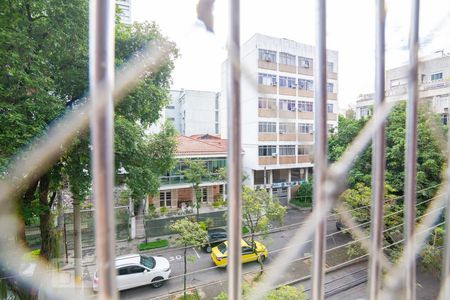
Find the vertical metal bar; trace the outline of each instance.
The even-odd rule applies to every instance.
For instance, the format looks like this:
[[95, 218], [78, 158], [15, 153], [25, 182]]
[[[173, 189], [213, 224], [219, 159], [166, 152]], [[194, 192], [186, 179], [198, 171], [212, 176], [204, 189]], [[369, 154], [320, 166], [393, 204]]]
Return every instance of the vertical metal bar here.
[[116, 287], [115, 254], [115, 232], [113, 191], [114, 181], [113, 138], [113, 99], [112, 94], [114, 82], [114, 25], [115, 3], [109, 0], [90, 0], [89, 44], [90, 66], [90, 91], [93, 103], [93, 113], [91, 117], [91, 138], [93, 150], [93, 183], [95, 210], [95, 225], [97, 264], [99, 281], [100, 299], [118, 299]]
[[242, 275], [241, 262], [241, 245], [240, 241], [242, 236], [241, 227], [241, 174], [242, 170], [241, 143], [241, 116], [240, 97], [241, 89], [240, 82], [241, 78], [240, 61], [240, 0], [230, 0], [230, 35], [228, 43], [228, 86], [228, 130], [229, 134], [228, 145], [228, 182], [229, 190], [228, 211], [229, 215], [228, 222], [229, 237], [228, 242], [228, 291], [229, 299], [235, 300], [241, 298], [241, 279]]
[[[326, 69], [327, 65], [326, 54], [326, 0], [316, 0], [316, 49], [314, 67], [315, 77], [315, 110], [314, 121], [315, 125], [314, 168], [314, 186], [313, 191], [314, 207], [313, 212], [317, 219], [325, 215], [326, 200], [325, 185], [327, 166], [327, 132], [326, 127], [327, 114]], [[319, 224], [314, 234], [312, 257], [312, 300], [324, 299], [324, 278], [326, 239], [325, 240], [326, 228], [326, 217]]]
[[416, 282], [416, 267], [414, 247], [415, 243], [415, 234], [416, 202], [417, 144], [417, 120], [418, 92], [418, 41], [419, 19], [419, 0], [412, 0], [409, 46], [409, 63], [408, 86], [408, 97], [407, 110], [406, 133], [405, 158], [405, 248], [406, 260], [407, 262], [405, 272], [406, 279], [405, 286], [405, 298], [411, 300], [416, 300], [416, 294], [415, 288]]
[[[381, 287], [381, 261], [384, 219], [383, 214], [385, 170], [385, 126], [384, 122], [375, 133], [373, 137], [372, 168], [372, 185], [373, 189], [372, 196], [371, 219], [371, 255], [369, 259], [368, 289], [369, 299], [373, 300], [378, 299], [378, 293]], [[384, 0], [377, 0], [375, 6], [375, 87], [375, 94], [374, 109], [376, 110], [384, 103], [385, 89], [385, 5]]]

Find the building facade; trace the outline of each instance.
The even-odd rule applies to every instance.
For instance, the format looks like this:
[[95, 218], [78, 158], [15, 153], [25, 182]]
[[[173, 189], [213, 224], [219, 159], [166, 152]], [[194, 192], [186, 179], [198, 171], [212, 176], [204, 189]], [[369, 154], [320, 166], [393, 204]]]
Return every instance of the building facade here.
[[227, 155], [226, 141], [215, 135], [204, 134], [189, 137], [180, 135], [177, 139], [178, 146], [176, 156], [177, 162], [174, 168], [167, 174], [161, 178], [161, 184], [159, 196], [148, 196], [148, 202], [157, 208], [164, 207], [172, 208], [193, 207], [196, 202], [195, 195], [192, 184], [188, 182], [183, 174], [183, 170], [186, 168], [185, 159], [199, 160], [203, 161], [210, 174], [200, 184], [202, 199], [202, 203], [209, 204], [220, 198], [224, 197], [225, 189], [225, 182], [220, 176], [220, 169], [225, 168]]
[[[444, 124], [448, 124], [450, 101], [450, 55], [440, 52], [427, 57], [421, 58], [418, 66], [419, 98], [422, 103], [425, 102], [430, 106], [430, 110], [440, 115], [441, 119]], [[404, 65], [397, 68], [391, 69], [386, 71], [385, 88], [386, 86], [386, 101], [398, 101], [407, 99], [408, 65]], [[366, 117], [371, 115], [374, 98], [374, 93], [360, 95], [356, 103], [356, 118]]]
[[131, 0], [116, 0], [116, 4], [117, 6], [120, 10], [120, 17], [122, 23], [130, 25], [131, 23], [132, 25], [131, 10]]
[[[242, 132], [242, 142], [244, 154], [243, 163], [244, 171], [248, 177], [246, 183], [256, 188], [266, 188], [284, 203], [291, 199], [301, 183], [309, 178], [312, 172], [313, 162], [314, 130], [314, 47], [290, 40], [256, 34], [241, 47], [241, 63], [245, 71], [242, 75], [241, 86]], [[328, 115], [327, 122], [330, 129], [337, 126], [338, 98], [338, 52], [327, 50], [328, 61], [327, 66], [327, 105]], [[222, 79], [222, 99], [226, 100], [227, 62], [223, 64]], [[226, 102], [222, 100], [222, 134], [226, 137]]]
[[181, 89], [183, 90], [170, 90], [171, 102], [164, 110], [164, 118], [173, 122], [175, 127], [181, 135], [188, 136], [202, 134], [209, 134], [220, 135], [220, 116], [219, 101], [220, 93], [208, 91], [188, 90]]

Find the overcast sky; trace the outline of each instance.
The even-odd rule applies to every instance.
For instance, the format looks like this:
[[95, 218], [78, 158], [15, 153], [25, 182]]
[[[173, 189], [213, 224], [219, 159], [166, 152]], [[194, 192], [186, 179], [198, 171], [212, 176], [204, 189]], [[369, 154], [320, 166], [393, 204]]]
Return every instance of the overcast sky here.
[[[216, 91], [220, 91], [221, 63], [226, 59], [226, 46], [228, 23], [228, 0], [216, 0], [214, 9], [215, 23], [215, 34], [205, 31], [203, 24], [196, 20], [196, 7], [198, 0], [132, 0], [132, 21], [155, 21], [160, 27], [163, 34], [176, 43], [182, 56], [176, 61], [172, 88], [177, 89], [181, 88]], [[355, 103], [358, 94], [372, 92], [374, 83], [374, 0], [328, 0], [327, 5], [327, 48], [339, 51], [339, 105], [342, 110]], [[255, 33], [290, 39], [304, 43], [314, 45], [314, 0], [242, 0], [241, 5], [241, 43], [245, 42]], [[421, 50], [419, 55], [428, 55], [443, 49], [450, 53], [450, 0], [428, 0], [421, 2], [420, 21]], [[410, 0], [386, 0], [387, 22], [386, 36], [387, 42], [386, 65], [390, 68], [406, 63], [408, 59], [407, 53], [410, 17]]]

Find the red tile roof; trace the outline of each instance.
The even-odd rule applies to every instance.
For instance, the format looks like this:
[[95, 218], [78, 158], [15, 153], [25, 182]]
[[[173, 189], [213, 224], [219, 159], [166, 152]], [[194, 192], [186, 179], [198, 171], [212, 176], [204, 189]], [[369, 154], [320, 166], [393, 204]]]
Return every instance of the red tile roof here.
[[178, 136], [177, 141], [178, 144], [177, 149], [177, 156], [199, 156], [218, 155], [222, 155], [226, 156], [227, 152], [227, 140], [222, 139], [217, 136], [196, 135], [191, 137], [183, 136]]

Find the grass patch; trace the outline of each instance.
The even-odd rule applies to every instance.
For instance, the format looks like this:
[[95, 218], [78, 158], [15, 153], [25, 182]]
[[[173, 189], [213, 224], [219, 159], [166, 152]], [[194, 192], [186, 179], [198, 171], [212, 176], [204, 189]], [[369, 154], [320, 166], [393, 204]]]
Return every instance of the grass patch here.
[[142, 251], [154, 249], [168, 247], [169, 243], [169, 241], [165, 239], [161, 239], [163, 240], [152, 241], [154, 242], [143, 243], [139, 244], [138, 247], [139, 251]]
[[181, 300], [185, 300], [183, 299], [190, 300], [201, 300], [200, 296], [197, 291], [197, 290], [192, 291], [194, 292], [188, 293], [187, 294], [185, 299], [184, 296], [184, 295], [181, 296], [177, 299]]

